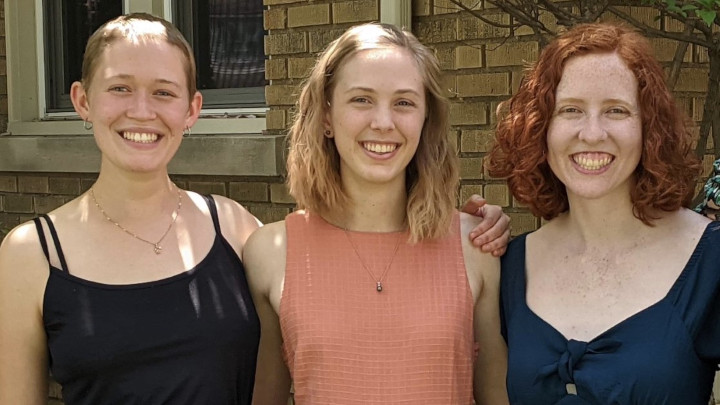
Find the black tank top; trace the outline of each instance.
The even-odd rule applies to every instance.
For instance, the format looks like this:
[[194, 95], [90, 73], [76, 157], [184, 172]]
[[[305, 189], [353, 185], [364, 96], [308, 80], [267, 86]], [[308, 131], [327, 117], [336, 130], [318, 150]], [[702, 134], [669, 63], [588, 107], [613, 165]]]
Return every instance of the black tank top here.
[[[260, 330], [259, 321], [249, 291], [242, 262], [221, 234], [215, 204], [211, 197], [206, 197], [216, 232], [214, 242], [207, 256], [189, 271], [161, 280], [129, 285], [108, 285], [81, 279], [70, 274], [54, 226], [46, 215], [42, 216], [47, 222], [62, 269], [51, 267], [44, 298], [43, 315], [53, 377], [63, 386], [63, 396], [67, 405], [96, 404], [210, 404], [214, 405], [251, 403]], [[39, 219], [34, 219], [45, 256], [49, 257], [46, 239]]]

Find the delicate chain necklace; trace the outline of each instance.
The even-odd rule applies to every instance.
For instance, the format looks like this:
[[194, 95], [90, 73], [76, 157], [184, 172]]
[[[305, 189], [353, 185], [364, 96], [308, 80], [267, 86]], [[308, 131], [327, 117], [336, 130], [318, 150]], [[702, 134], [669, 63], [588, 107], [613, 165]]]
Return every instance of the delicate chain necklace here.
[[110, 217], [101, 206], [97, 200], [94, 193], [94, 188], [90, 188], [90, 195], [95, 205], [102, 214], [105, 219], [132, 237], [153, 246], [154, 253], [159, 255], [163, 249], [160, 244], [165, 238], [176, 221], [182, 205], [182, 198], [180, 190], [177, 186], [175, 186], [178, 198], [177, 206], [173, 213], [171, 222], [166, 230], [157, 242], [152, 242], [141, 237], [121, 225], [112, 219]]
[[398, 236], [397, 240], [392, 256], [390, 260], [381, 274], [380, 278], [376, 278], [373, 272], [369, 268], [361, 256], [348, 230], [343, 228], [346, 236], [356, 255], [362, 266], [371, 278], [372, 280], [376, 282], [376, 289], [378, 293], [382, 292], [383, 288], [382, 282], [389, 270], [397, 254], [400, 245], [403, 238], [404, 233], [401, 232]]

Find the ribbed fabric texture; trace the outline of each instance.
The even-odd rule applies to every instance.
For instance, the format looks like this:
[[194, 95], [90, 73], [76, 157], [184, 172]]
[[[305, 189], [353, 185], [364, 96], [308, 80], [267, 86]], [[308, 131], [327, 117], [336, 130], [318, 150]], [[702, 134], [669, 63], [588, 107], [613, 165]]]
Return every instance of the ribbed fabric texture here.
[[[287, 238], [287, 256], [284, 288], [280, 308], [280, 317], [286, 360], [294, 382], [296, 403], [300, 405], [377, 404], [472, 404], [472, 366], [474, 354], [473, 321], [473, 301], [467, 278], [460, 238], [459, 217], [456, 213], [450, 234], [442, 239], [408, 245], [408, 232], [391, 233], [347, 232], [330, 224], [314, 214], [293, 213], [286, 218]], [[402, 239], [391, 266], [382, 282], [383, 292], [376, 291], [376, 281], [392, 258], [398, 239]], [[368, 274], [358, 256], [363, 260], [373, 275]]]

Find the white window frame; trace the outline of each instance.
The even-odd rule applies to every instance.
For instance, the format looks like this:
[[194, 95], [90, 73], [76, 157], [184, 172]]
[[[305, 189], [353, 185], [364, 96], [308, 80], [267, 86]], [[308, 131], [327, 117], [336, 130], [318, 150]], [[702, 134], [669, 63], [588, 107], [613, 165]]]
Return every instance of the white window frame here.
[[[44, 28], [42, 10], [42, 0], [5, 0], [7, 58], [8, 108], [9, 119], [7, 131], [9, 135], [79, 135], [84, 134], [78, 122], [79, 118], [75, 112], [46, 113], [46, 105], [44, 36]], [[255, 108], [203, 109], [200, 118], [193, 129], [193, 134], [258, 134], [266, 129], [265, 121], [266, 107]], [[124, 12], [148, 12], [172, 20], [171, 11], [171, 0], [123, 0]], [[224, 118], [242, 116], [248, 118]], [[31, 25], [35, 29], [25, 29]]]

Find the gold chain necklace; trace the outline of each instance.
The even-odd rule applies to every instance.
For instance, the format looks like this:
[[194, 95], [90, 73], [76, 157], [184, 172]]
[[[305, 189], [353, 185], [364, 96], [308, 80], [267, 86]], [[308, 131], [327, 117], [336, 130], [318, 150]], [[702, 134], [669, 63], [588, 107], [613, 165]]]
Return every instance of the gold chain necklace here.
[[381, 274], [380, 278], [376, 278], [373, 272], [371, 271], [362, 258], [348, 230], [343, 228], [343, 230], [359, 261], [362, 266], [367, 273], [376, 284], [376, 289], [378, 293], [382, 292], [383, 288], [382, 282], [384, 278], [388, 272], [396, 256], [404, 234], [403, 232], [399, 233], [397, 240], [392, 256], [390, 260]]
[[106, 220], [134, 238], [153, 246], [154, 253], [159, 255], [163, 249], [160, 244], [165, 238], [176, 221], [182, 205], [182, 199], [180, 190], [176, 185], [175, 187], [177, 192], [178, 200], [177, 207], [173, 213], [171, 222], [166, 230], [157, 242], [152, 242], [141, 237], [121, 225], [110, 217], [101, 206], [97, 200], [94, 193], [94, 188], [90, 188], [90, 195], [95, 205], [102, 214]]

